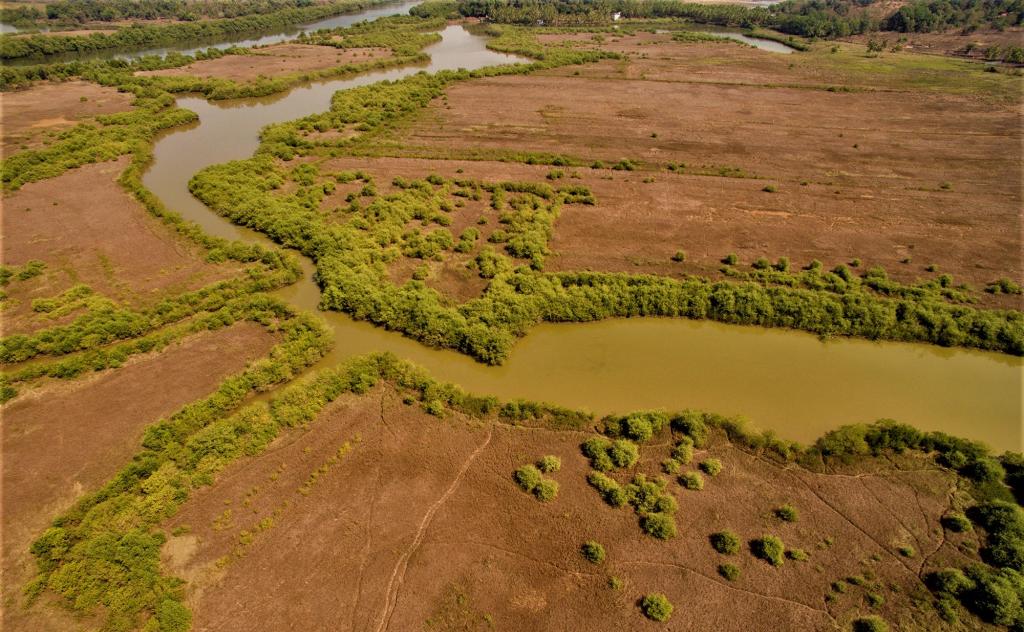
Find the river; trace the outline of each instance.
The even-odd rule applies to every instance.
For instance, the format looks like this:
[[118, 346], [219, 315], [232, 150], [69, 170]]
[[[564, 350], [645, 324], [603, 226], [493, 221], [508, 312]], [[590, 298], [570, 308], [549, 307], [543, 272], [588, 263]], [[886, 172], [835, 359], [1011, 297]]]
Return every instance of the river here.
[[[1024, 394], [1024, 360], [1002, 354], [919, 345], [844, 339], [822, 342], [807, 333], [674, 319], [649, 318], [538, 326], [518, 344], [504, 366], [488, 367], [456, 352], [428, 348], [398, 334], [355, 321], [338, 312], [321, 313], [335, 333], [336, 347], [314, 369], [333, 365], [357, 354], [387, 350], [427, 368], [434, 376], [477, 393], [545, 401], [602, 414], [654, 407], [669, 409], [696, 408], [748, 416], [757, 428], [774, 430], [783, 437], [808, 443], [837, 425], [889, 417], [929, 430], [938, 430], [983, 441], [1000, 451], [1024, 449], [1021, 419]], [[199, 114], [199, 122], [164, 133], [154, 145], [154, 160], [142, 180], [166, 205], [219, 237], [268, 243], [267, 237], [219, 217], [188, 193], [187, 180], [205, 166], [250, 156], [258, 146], [258, 131], [267, 124], [293, 119], [328, 109], [331, 95], [336, 91], [419, 72], [462, 67], [469, 69], [521, 60], [485, 49], [485, 39], [452, 25], [442, 32], [442, 41], [425, 50], [432, 58], [430, 64], [371, 73], [356, 78], [311, 83], [271, 97], [213, 102], [191, 96], [179, 98], [178, 104]], [[277, 291], [277, 296], [301, 309], [316, 310], [320, 291], [312, 281], [313, 263], [302, 257], [305, 276], [300, 282]]]

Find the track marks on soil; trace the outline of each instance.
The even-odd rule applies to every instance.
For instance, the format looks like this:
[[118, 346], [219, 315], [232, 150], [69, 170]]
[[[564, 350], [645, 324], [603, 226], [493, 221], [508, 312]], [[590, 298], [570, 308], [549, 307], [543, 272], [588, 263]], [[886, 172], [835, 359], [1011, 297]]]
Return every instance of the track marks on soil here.
[[469, 456], [448, 488], [441, 497], [430, 506], [422, 519], [410, 545], [397, 561], [389, 579], [385, 595], [384, 608], [375, 632], [382, 632], [388, 628], [398, 600], [399, 592], [404, 581], [410, 559], [420, 546], [431, 523], [437, 512], [454, 493], [465, 474], [476, 459], [487, 447], [490, 443], [493, 435], [493, 427], [490, 427], [485, 439]]

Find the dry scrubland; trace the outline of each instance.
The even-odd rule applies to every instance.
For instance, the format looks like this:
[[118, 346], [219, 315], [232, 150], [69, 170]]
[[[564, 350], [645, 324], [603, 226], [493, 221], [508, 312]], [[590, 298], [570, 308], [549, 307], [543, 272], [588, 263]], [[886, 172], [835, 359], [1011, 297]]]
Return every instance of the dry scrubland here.
[[96, 489], [118, 472], [138, 450], [144, 429], [190, 402], [209, 395], [224, 378], [243, 369], [251, 361], [267, 353], [275, 338], [253, 324], [242, 323], [220, 331], [199, 333], [158, 354], [135, 358], [123, 368], [93, 374], [72, 383], [48, 383], [6, 405], [3, 412], [2, 450], [3, 454], [3, 559], [5, 623], [12, 629], [59, 630], [72, 628], [72, 621], [41, 607], [26, 613], [17, 607], [22, 587], [36, 574], [36, 562], [29, 552], [30, 544], [55, 516], [64, 512], [83, 495]]
[[[365, 630], [434, 630], [661, 629], [642, 619], [633, 603], [649, 591], [665, 592], [678, 609], [668, 629], [773, 629], [830, 630], [867, 610], [868, 593], [882, 595], [885, 604], [869, 609], [895, 622], [911, 623], [912, 602], [925, 596], [922, 571], [967, 559], [956, 548], [976, 536], [944, 535], [938, 521], [958, 494], [955, 476], [920, 458], [899, 459], [899, 468], [886, 463], [841, 467], [831, 474], [815, 474], [796, 466], [782, 466], [736, 448], [722, 435], [695, 452], [689, 470], [708, 457], [720, 458], [724, 468], [699, 491], [686, 490], [669, 475], [668, 492], [677, 499], [679, 536], [665, 543], [643, 534], [631, 509], [609, 507], [585, 480], [590, 467], [578, 447], [591, 433], [516, 426], [452, 415], [440, 420], [402, 402], [403, 394], [386, 384], [363, 396], [343, 396], [306, 428], [285, 434], [262, 455], [228, 468], [213, 486], [196, 493], [164, 528], [177, 534], [163, 547], [166, 568], [188, 580], [195, 630], [304, 629]], [[511, 476], [514, 469], [548, 454], [561, 457], [561, 470], [548, 475], [561, 486], [556, 499], [546, 504], [519, 490]], [[750, 554], [746, 542], [765, 533], [779, 535], [788, 548], [805, 550], [810, 558], [776, 568]], [[659, 464], [672, 451], [667, 434], [642, 447], [640, 463], [626, 475], [663, 476]], [[723, 528], [738, 533], [743, 545], [735, 555], [717, 554], [707, 538]], [[605, 547], [608, 559], [596, 566], [580, 556], [580, 545], [594, 539]], [[786, 503], [798, 508], [800, 519], [789, 524], [772, 512]], [[715, 569], [726, 562], [741, 569], [737, 581], [726, 581]], [[830, 585], [854, 576], [856, 581], [838, 593]], [[897, 548], [910, 545], [919, 554], [903, 558]], [[922, 629], [939, 624], [926, 616], [915, 623]], [[618, 589], [608, 585], [613, 576], [623, 583]]]
[[3, 155], [10, 155], [24, 149], [38, 147], [44, 144], [59, 132], [100, 115], [105, 115], [129, 110], [132, 100], [131, 95], [118, 92], [114, 89], [83, 81], [69, 81], [58, 83], [41, 83], [27, 90], [0, 93], [0, 110], [3, 114], [2, 139]]
[[[1024, 273], [1020, 259], [1021, 135], [1019, 100], [985, 97], [985, 76], [942, 89], [937, 73], [930, 85], [905, 84], [913, 66], [890, 73], [866, 74], [854, 50], [834, 56], [822, 51], [785, 56], [727, 43], [675, 43], [666, 35], [623, 36], [602, 46], [630, 57], [528, 75], [484, 79], [455, 85], [414, 124], [399, 135], [396, 143], [434, 154], [532, 152], [564, 154], [611, 165], [625, 157], [644, 166], [635, 172], [565, 168], [593, 191], [599, 204], [564, 212], [555, 227], [551, 269], [714, 274], [724, 254], [735, 251], [742, 261], [786, 256], [799, 265], [817, 258], [829, 266], [859, 258], [864, 266], [881, 265], [897, 280], [925, 279], [930, 264], [977, 288], [1005, 274], [1019, 281]], [[525, 174], [523, 166], [484, 164], [473, 172]], [[429, 168], [449, 178], [466, 165], [436, 161]], [[680, 248], [688, 253], [686, 265], [673, 265], [669, 259]], [[829, 91], [828, 86], [852, 86], [853, 92]], [[672, 172], [665, 167], [681, 163], [686, 167]], [[714, 177], [722, 170], [741, 177]], [[922, 69], [917, 81], [924, 83], [929, 71]], [[533, 179], [549, 170], [532, 169]], [[407, 173], [396, 160], [395, 173]]]
[[325, 46], [297, 44], [279, 44], [253, 50], [249, 55], [229, 55], [215, 59], [199, 61], [182, 67], [150, 71], [141, 71], [136, 74], [143, 76], [188, 76], [244, 81], [281, 74], [328, 69], [349, 64], [362, 63], [392, 58], [391, 50], [383, 48], [363, 48], [337, 49]]
[[42, 274], [26, 281], [16, 282], [6, 289], [3, 334], [25, 333], [66, 323], [81, 313], [40, 312], [33, 308], [33, 300], [55, 297], [77, 285], [84, 284], [100, 295], [137, 307], [153, 303], [162, 298], [239, 274], [239, 267], [234, 265], [212, 265], [203, 261], [197, 247], [170, 232], [116, 182], [129, 161], [126, 157], [114, 161], [83, 166], [54, 178], [26, 185], [19, 190], [4, 194], [2, 265], [23, 266], [31, 260], [42, 261], [46, 266]]

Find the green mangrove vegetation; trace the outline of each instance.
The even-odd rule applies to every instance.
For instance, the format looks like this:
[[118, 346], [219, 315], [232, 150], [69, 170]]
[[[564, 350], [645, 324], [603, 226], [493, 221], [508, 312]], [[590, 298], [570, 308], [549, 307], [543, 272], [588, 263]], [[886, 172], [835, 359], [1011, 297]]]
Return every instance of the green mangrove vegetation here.
[[354, 11], [381, 3], [377, 0], [337, 0], [324, 4], [310, 4], [293, 8], [284, 8], [268, 13], [256, 13], [229, 18], [179, 22], [170, 24], [143, 25], [139, 24], [119, 29], [112, 33], [97, 33], [73, 36], [39, 34], [27, 36], [0, 35], [0, 59], [13, 59], [27, 57], [42, 57], [59, 53], [92, 51], [116, 48], [126, 49], [147, 47], [192, 40], [205, 40], [258, 32], [317, 20], [348, 11]]

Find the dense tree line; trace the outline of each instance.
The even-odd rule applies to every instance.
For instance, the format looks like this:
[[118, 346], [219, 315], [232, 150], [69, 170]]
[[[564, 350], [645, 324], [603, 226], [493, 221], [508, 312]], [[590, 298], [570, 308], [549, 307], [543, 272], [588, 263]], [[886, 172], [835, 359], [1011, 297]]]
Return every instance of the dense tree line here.
[[86, 52], [114, 48], [139, 48], [174, 43], [221, 38], [241, 34], [253, 33], [317, 20], [348, 11], [353, 11], [378, 4], [383, 0], [343, 0], [329, 4], [279, 10], [275, 12], [234, 18], [154, 25], [135, 25], [120, 29], [111, 34], [96, 33], [85, 36], [39, 35], [24, 36], [0, 35], [0, 59], [10, 59], [73, 52]]
[[45, 18], [51, 21], [83, 23], [93, 21], [110, 22], [122, 20], [153, 20], [160, 19], [193, 20], [204, 18], [228, 18], [277, 12], [286, 9], [304, 8], [314, 6], [314, 0], [61, 0], [45, 5]]
[[999, 28], [1021, 24], [1024, 14], [1024, 2], [1020, 0], [915, 0], [880, 20], [875, 18], [865, 9], [873, 0], [788, 0], [769, 8], [732, 5], [707, 5], [667, 0], [463, 0], [457, 3], [457, 12], [464, 16], [479, 17], [502, 23], [560, 25], [607, 24], [615, 12], [626, 18], [685, 18], [698, 23], [746, 27], [763, 26], [791, 34], [809, 37], [839, 37], [876, 30], [908, 32], [930, 32], [953, 28], [968, 29], [984, 27]]

